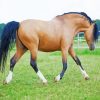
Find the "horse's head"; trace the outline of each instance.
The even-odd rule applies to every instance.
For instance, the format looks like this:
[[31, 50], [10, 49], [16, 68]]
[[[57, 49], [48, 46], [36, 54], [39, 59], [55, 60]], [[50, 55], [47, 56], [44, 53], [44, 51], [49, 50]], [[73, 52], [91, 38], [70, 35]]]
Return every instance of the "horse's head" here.
[[96, 23], [92, 23], [88, 29], [88, 30], [85, 31], [85, 37], [90, 50], [94, 50], [95, 48], [95, 44], [93, 44], [97, 41], [100, 34], [100, 32], [98, 30], [97, 24]]
[[[98, 30], [98, 24], [97, 26], [96, 22], [92, 21], [91, 19], [86, 13], [82, 12], [81, 15], [82, 15], [87, 19], [83, 21], [85, 22], [83, 22], [85, 26], [86, 27], [87, 27], [85, 31], [84, 30], [85, 36], [85, 38], [89, 47], [90, 50], [94, 50], [95, 48], [95, 42], [97, 41], [100, 34], [100, 32]], [[83, 17], [83, 19], [84, 19], [84, 18]]]
[[62, 19], [60, 20], [65, 19], [63, 20], [65, 25], [66, 22], [68, 27], [68, 22], [70, 22], [70, 24], [69, 24], [72, 28], [71, 27], [71, 31], [73, 27], [74, 30], [74, 27], [76, 32], [75, 34], [76, 36], [76, 33], [83, 32], [86, 33], [84, 35], [87, 43], [89, 47], [90, 50], [94, 50], [95, 48], [94, 42], [95, 43], [98, 39], [99, 34], [100, 36], [100, 32], [98, 30], [98, 24], [97, 26], [96, 22], [93, 21], [86, 13], [82, 12], [68, 12], [70, 13], [65, 13], [62, 15], [56, 16]]
[[95, 43], [94, 34], [94, 30], [95, 24], [91, 24], [89, 28], [87, 29], [89, 30], [86, 30], [84, 35], [90, 50], [94, 50], [95, 48], [94, 41]]

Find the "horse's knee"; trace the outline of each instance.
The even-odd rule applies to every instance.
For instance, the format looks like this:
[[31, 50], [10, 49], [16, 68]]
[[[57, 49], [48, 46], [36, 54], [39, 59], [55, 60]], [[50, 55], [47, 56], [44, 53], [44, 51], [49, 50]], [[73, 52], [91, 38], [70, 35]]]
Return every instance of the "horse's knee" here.
[[31, 66], [33, 67], [37, 66], [36, 61], [31, 60], [30, 63]]
[[79, 58], [76, 56], [74, 57], [73, 58], [76, 63], [76, 64], [81, 66], [81, 62]]
[[31, 60], [30, 64], [37, 74], [38, 70], [36, 61]]
[[65, 72], [67, 68], [67, 62], [63, 62], [63, 69], [61, 73], [60, 74], [60, 79], [62, 79], [62, 77], [63, 77]]
[[67, 67], [67, 63], [63, 62], [63, 70], [66, 71]]
[[10, 70], [13, 71], [14, 66], [16, 63], [16, 61], [14, 57], [12, 57], [10, 61]]

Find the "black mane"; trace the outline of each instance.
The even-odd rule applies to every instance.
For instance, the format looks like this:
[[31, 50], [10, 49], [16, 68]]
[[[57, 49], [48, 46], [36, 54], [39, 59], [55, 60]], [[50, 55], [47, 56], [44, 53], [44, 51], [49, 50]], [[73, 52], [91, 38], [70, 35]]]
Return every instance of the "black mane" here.
[[100, 26], [95, 22], [93, 21], [92, 20], [86, 13], [82, 12], [67, 12], [69, 13], [65, 13], [59, 16], [62, 16], [68, 14], [79, 14], [87, 18], [87, 20], [91, 23], [89, 24], [95, 23], [94, 26], [93, 32], [94, 31], [93, 33], [95, 42], [97, 41], [100, 35], [100, 32], [98, 27]]
[[69, 13], [65, 13], [60, 16], [62, 16], [66, 14], [79, 14], [84, 16], [89, 20], [90, 24], [94, 22], [92, 20], [86, 13], [82, 12], [67, 12]]
[[100, 35], [100, 31], [99, 30], [98, 25], [99, 24], [95, 23], [94, 28], [94, 38], [95, 42], [97, 42]]

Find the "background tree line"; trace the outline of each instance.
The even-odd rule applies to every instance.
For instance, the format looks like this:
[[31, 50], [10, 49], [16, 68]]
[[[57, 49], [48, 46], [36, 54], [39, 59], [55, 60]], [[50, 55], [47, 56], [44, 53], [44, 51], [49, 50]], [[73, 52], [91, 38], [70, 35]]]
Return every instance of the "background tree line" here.
[[2, 32], [5, 25], [6, 24], [2, 23], [0, 25], [0, 38], [2, 33]]

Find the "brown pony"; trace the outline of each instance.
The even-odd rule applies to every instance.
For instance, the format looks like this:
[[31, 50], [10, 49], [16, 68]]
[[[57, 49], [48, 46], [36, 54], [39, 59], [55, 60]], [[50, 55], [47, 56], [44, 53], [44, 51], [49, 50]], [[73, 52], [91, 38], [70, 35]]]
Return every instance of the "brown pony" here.
[[14, 21], [10, 22], [5, 26], [1, 37], [0, 52], [0, 63], [1, 67], [0, 68], [3, 72], [6, 61], [8, 52], [12, 47], [12, 43], [15, 42], [16, 42], [16, 52], [14, 56], [12, 58], [10, 62], [10, 69], [9, 73], [4, 82], [5, 83], [9, 83], [12, 79], [13, 69], [15, 65], [17, 62], [26, 51], [29, 50], [31, 54], [30, 64], [37, 74], [42, 81], [43, 83], [47, 83], [47, 81], [43, 75], [40, 71], [37, 66], [37, 61], [36, 63], [37, 58], [37, 54], [38, 50], [46, 52], [61, 51], [62, 55], [62, 61], [63, 67], [61, 73], [57, 76], [55, 77], [55, 81], [59, 81], [63, 77], [65, 72], [67, 68], [67, 57], [68, 53], [69, 53], [76, 63], [76, 64], [80, 66], [80, 69], [85, 79], [89, 79], [89, 77], [88, 75], [82, 66], [80, 61], [76, 54], [75, 53], [73, 47], [73, 41], [75, 36], [80, 32], [84, 32], [85, 38], [89, 47], [90, 50], [94, 50], [94, 42], [96, 38], [94, 34], [96, 34], [95, 30], [94, 32], [95, 26], [95, 25], [87, 14], [86, 14], [82, 12], [81, 13], [75, 12], [71, 12], [69, 13], [64, 13], [66, 14], [56, 16], [56, 17], [49, 21], [33, 20], [34, 19], [25, 20], [19, 23]]

